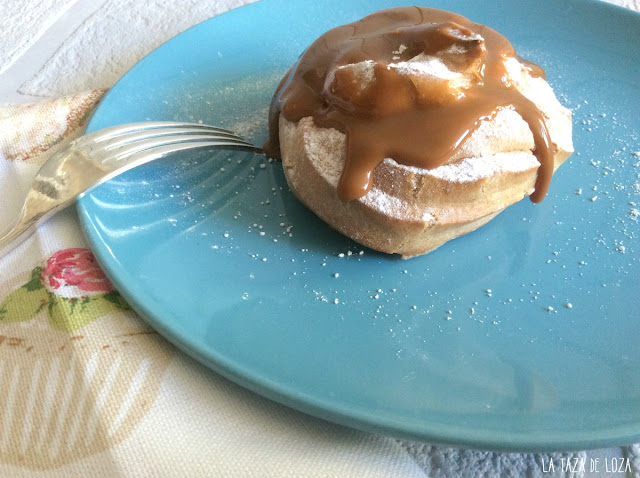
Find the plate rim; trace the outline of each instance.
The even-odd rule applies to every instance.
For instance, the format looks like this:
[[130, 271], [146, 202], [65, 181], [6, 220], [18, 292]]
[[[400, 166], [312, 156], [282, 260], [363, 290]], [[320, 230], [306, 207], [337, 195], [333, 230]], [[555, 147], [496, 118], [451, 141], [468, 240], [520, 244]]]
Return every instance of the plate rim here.
[[[210, 349], [204, 350], [197, 344], [189, 343], [178, 330], [167, 326], [166, 322], [154, 316], [145, 305], [138, 302], [133, 291], [135, 287], [120, 280], [116, 272], [118, 261], [110, 253], [95, 224], [91, 221], [84, 199], [79, 199], [76, 206], [82, 230], [88, 243], [98, 262], [108, 277], [136, 313], [164, 338], [211, 370], [261, 396], [307, 414], [341, 425], [345, 425], [367, 432], [378, 433], [398, 438], [423, 441], [452, 446], [467, 447], [502, 452], [547, 452], [581, 450], [623, 445], [640, 441], [640, 418], [637, 423], [606, 428], [606, 434], [601, 430], [582, 432], [580, 438], [563, 437], [556, 433], [554, 437], [540, 440], [528, 438], [521, 432], [505, 437], [485, 429], [478, 436], [453, 432], [441, 429], [421, 430], [408, 430], [406, 423], [378, 419], [374, 423], [366, 413], [343, 406], [327, 405], [327, 401], [315, 399], [312, 395], [303, 395], [281, 384], [254, 376], [248, 376], [245, 370], [216, 359]], [[263, 0], [242, 5], [201, 22], [160, 44], [133, 65], [105, 94], [87, 122], [86, 131], [92, 131], [92, 125], [100, 113], [101, 104], [119, 92], [115, 87], [135, 72], [146, 59], [179, 37], [218, 21], [225, 21], [259, 5], [279, 2], [279, 0]], [[598, 0], [572, 0], [574, 4], [585, 5], [625, 15], [640, 23], [640, 13], [618, 5]]]

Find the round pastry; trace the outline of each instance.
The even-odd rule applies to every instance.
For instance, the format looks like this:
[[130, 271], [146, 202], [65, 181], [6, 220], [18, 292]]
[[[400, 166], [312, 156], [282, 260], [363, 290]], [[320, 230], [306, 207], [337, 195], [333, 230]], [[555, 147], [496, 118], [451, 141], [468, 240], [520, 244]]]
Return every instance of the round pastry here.
[[539, 67], [518, 57], [510, 43], [496, 31], [450, 12], [420, 7], [406, 7], [380, 11], [357, 22], [330, 30], [311, 45], [283, 79], [273, 99], [270, 112], [270, 139], [264, 147], [270, 156], [282, 158], [286, 179], [295, 195], [330, 226], [366, 246], [383, 252], [400, 254], [405, 258], [427, 253], [447, 241], [480, 227], [508, 206], [529, 195], [534, 203], [543, 200], [554, 170], [572, 153], [571, 113], [559, 103]]

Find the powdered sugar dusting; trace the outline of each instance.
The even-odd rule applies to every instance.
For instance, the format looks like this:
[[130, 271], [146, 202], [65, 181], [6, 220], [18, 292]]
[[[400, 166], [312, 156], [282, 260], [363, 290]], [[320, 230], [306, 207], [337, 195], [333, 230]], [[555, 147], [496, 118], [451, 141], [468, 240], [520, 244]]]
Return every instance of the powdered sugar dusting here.
[[415, 173], [426, 174], [446, 181], [462, 183], [475, 181], [487, 177], [492, 176], [500, 172], [520, 172], [539, 167], [539, 162], [532, 153], [526, 152], [513, 152], [511, 153], [500, 153], [490, 156], [465, 158], [458, 162], [452, 164], [448, 164], [432, 169], [425, 169], [402, 165], [389, 158], [385, 159], [384, 162], [389, 162], [396, 167], [405, 169]]
[[405, 62], [391, 63], [388, 65], [388, 69], [395, 69], [399, 74], [408, 75], [418, 75], [431, 76], [443, 79], [455, 79], [461, 77], [461, 73], [455, 72], [449, 69], [445, 63], [439, 57], [429, 56], [422, 53]]
[[340, 66], [336, 70], [350, 69], [357, 80], [362, 91], [369, 86], [375, 79], [375, 74], [374, 67], [376, 62], [372, 60], [367, 60], [358, 63]]
[[403, 53], [407, 48], [407, 46], [403, 44], [401, 44], [396, 51], [393, 51], [393, 55], [394, 54], [398, 55]]
[[[401, 199], [391, 195], [379, 189], [374, 186], [365, 196], [360, 199], [364, 204], [383, 213], [388, 216], [400, 219], [406, 219], [409, 213], [407, 202]], [[435, 218], [427, 209], [421, 212], [419, 219], [423, 221], [432, 223], [435, 222]]]
[[375, 187], [374, 187], [361, 199], [364, 204], [393, 217], [402, 217], [406, 212], [406, 206], [405, 202], [396, 197], [392, 196], [381, 190]]
[[465, 34], [465, 33], [458, 29], [450, 29], [449, 32], [453, 36], [462, 40], [469, 41], [476, 41], [480, 40], [481, 41], [485, 39], [478, 33], [473, 33], [469, 35]]

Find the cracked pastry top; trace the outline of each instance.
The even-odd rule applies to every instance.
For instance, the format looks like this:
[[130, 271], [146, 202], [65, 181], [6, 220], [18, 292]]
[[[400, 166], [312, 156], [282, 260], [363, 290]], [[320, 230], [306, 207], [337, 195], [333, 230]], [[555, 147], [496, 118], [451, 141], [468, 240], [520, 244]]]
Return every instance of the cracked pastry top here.
[[269, 112], [270, 138], [264, 148], [270, 156], [283, 158], [286, 177], [294, 193], [318, 215], [336, 229], [363, 244], [385, 252], [399, 253], [406, 257], [425, 253], [450, 239], [470, 231], [485, 223], [506, 207], [528, 195], [534, 203], [545, 198], [554, 170], [572, 153], [571, 113], [559, 104], [540, 67], [518, 57], [511, 43], [497, 31], [456, 14], [430, 8], [406, 7], [381, 11], [323, 34], [303, 54], [279, 84]]

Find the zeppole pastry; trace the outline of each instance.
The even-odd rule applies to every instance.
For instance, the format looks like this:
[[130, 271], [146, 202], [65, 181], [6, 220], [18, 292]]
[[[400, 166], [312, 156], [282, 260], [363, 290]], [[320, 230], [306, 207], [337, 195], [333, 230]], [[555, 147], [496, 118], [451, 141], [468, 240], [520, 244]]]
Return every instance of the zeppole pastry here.
[[479, 228], [510, 205], [529, 195], [533, 203], [544, 199], [553, 173], [572, 152], [571, 113], [558, 102], [540, 67], [518, 57], [509, 41], [492, 29], [455, 14], [430, 8], [406, 7], [379, 11], [354, 23], [335, 28], [317, 39], [291, 68], [274, 94], [270, 112], [270, 138], [264, 147], [268, 155], [281, 158], [288, 183], [296, 197], [333, 228], [367, 247], [406, 258], [430, 252], [445, 242]]

